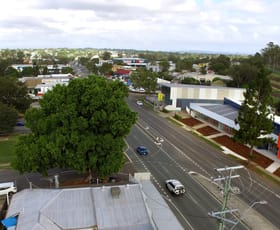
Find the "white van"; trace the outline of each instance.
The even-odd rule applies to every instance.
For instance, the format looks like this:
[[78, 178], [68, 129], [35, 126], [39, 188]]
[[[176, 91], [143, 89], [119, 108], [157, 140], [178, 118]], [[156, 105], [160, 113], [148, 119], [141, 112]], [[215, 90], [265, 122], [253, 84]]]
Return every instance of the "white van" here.
[[8, 195], [12, 193], [16, 193], [17, 192], [17, 188], [14, 183], [15, 182], [6, 182], [4, 183], [0, 183], [0, 197], [1, 195], [5, 195], [9, 194]]

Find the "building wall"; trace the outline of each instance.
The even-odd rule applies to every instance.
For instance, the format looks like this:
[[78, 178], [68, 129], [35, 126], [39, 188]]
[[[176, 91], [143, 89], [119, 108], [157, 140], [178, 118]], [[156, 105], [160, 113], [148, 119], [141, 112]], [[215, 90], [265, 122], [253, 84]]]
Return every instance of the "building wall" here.
[[[229, 98], [233, 98], [235, 100], [240, 100], [240, 101], [244, 100], [244, 95], [245, 89], [238, 88], [220, 87], [213, 87], [209, 86], [209, 87], [193, 85], [186, 85], [186, 87], [185, 87], [181, 85], [175, 85], [169, 84], [170, 89], [170, 93], [169, 97], [166, 101], [172, 101], [172, 107], [177, 108], [177, 104], [178, 99], [185, 99], [189, 100], [193, 99], [200, 100], [219, 100], [223, 101], [225, 97]], [[187, 108], [180, 108], [184, 110]]]

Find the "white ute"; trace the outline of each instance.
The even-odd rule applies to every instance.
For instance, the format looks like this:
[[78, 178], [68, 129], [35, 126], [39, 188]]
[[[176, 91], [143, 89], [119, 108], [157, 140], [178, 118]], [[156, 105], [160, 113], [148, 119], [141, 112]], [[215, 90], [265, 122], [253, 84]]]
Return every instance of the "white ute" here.
[[185, 192], [185, 188], [180, 181], [173, 179], [168, 179], [170, 180], [166, 180], [165, 183], [167, 188], [170, 192], [175, 194], [176, 195], [184, 194]]
[[15, 182], [7, 182], [3, 183], [0, 183], [0, 195], [7, 195], [7, 194], [9, 195], [17, 192], [17, 188], [14, 183]]

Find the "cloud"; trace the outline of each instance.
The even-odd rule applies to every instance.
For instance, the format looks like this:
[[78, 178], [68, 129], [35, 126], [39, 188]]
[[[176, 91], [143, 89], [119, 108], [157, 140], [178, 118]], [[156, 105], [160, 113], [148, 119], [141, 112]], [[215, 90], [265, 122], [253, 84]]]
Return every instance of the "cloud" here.
[[275, 42], [279, 40], [280, 33], [278, 24], [280, 17], [277, 11], [280, 6], [280, 2], [271, 0], [226, 0], [145, 0], [140, 1], [122, 0], [61, 0], [57, 1], [41, 0], [10, 0], [1, 3], [0, 16], [0, 48], [25, 48], [64, 47], [122, 48], [178, 51], [203, 49], [216, 51], [257, 52], [271, 41]]

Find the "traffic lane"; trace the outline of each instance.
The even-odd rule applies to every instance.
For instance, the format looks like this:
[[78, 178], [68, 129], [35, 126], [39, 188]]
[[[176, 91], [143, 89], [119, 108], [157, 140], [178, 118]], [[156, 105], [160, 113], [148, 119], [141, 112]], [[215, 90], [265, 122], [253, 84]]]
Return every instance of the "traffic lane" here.
[[[182, 204], [182, 201], [177, 202], [173, 201], [176, 205], [176, 207], [180, 209], [183, 215], [188, 219], [190, 223], [195, 223], [195, 226], [198, 226], [198, 229], [211, 229], [208, 222], [209, 220], [213, 221], [213, 218], [208, 216], [208, 211], [217, 211], [221, 210], [221, 206], [220, 202], [199, 184], [195, 181], [192, 178], [188, 173], [188, 170], [181, 165], [183, 164], [176, 162], [175, 164], [170, 155], [170, 154], [166, 152], [163, 146], [160, 152], [158, 152], [154, 158], [151, 153], [150, 159], [144, 158], [143, 160], [155, 177], [156, 173], [158, 176], [156, 177], [160, 178], [161, 184], [162, 186], [166, 179], [178, 179], [186, 186], [187, 194], [187, 202]], [[192, 209], [188, 209], [180, 208], [181, 205], [186, 205]], [[248, 229], [241, 224], [238, 229]], [[215, 225], [218, 220], [214, 219]], [[193, 205], [199, 206], [196, 209]], [[177, 197], [173, 196], [177, 201], [178, 201]], [[231, 219], [235, 219], [235, 217], [231, 216]], [[152, 164], [149, 167], [148, 164]], [[193, 203], [191, 206], [191, 201]], [[150, 168], [153, 167], [153, 169]]]
[[[276, 226], [280, 228], [279, 211], [280, 202], [278, 190], [279, 189], [275, 188], [276, 192], [275, 192], [268, 188], [268, 186], [264, 184], [264, 181], [260, 181], [254, 180], [259, 177], [251, 174], [254, 173], [247, 171], [243, 170], [239, 170], [235, 173], [240, 174], [240, 178], [232, 180], [232, 187], [238, 187], [242, 193], [238, 196], [243, 200], [250, 206], [253, 202], [258, 201], [265, 200], [269, 203], [265, 206], [259, 206], [254, 208], [257, 210], [270, 221]], [[194, 163], [197, 163], [201, 169], [201, 170], [197, 172], [205, 172], [201, 173], [209, 177], [215, 177], [219, 175], [215, 173], [214, 168], [237, 165], [232, 161], [227, 159], [219, 152], [213, 155], [212, 156], [208, 146], [207, 151], [203, 150], [202, 154], [200, 150], [196, 150], [195, 157], [190, 157]], [[173, 139], [174, 134], [168, 139], [167, 137], [165, 141], [172, 140], [174, 144], [177, 140], [177, 146], [181, 145], [181, 149], [185, 149], [183, 152], [189, 156], [192, 152], [192, 149], [188, 148], [182, 140], [181, 139], [180, 145], [178, 142], [182, 136], [180, 135]], [[202, 159], [199, 159], [198, 155], [203, 156]], [[174, 159], [176, 155], [176, 151], [174, 155]], [[193, 170], [197, 170], [194, 167]], [[165, 143], [162, 144], [165, 145]]]
[[219, 151], [215, 148], [191, 133], [167, 120], [167, 119], [160, 117], [151, 112], [147, 111], [143, 112], [140, 109], [139, 114], [139, 121], [143, 120], [144, 123], [148, 126], [150, 131], [153, 132], [157, 131], [164, 139], [168, 140], [181, 149], [190, 157], [198, 163], [204, 168], [206, 172], [213, 172], [214, 168], [219, 167], [223, 167], [226, 165], [231, 165], [235, 163], [227, 158]]
[[[277, 187], [274, 186], [272, 187], [266, 185], [266, 178], [261, 178], [256, 174], [246, 168], [238, 170], [233, 174], [241, 176], [232, 180], [231, 181], [231, 186], [234, 190], [238, 189], [240, 192], [236, 194], [239, 198], [247, 203], [249, 208], [254, 202], [263, 201], [267, 201], [267, 205], [260, 205], [254, 206], [254, 209], [258, 211], [261, 215], [265, 216], [268, 220], [280, 229], [280, 222], [279, 217], [280, 213], [279, 211], [280, 203], [280, 199], [279, 186]], [[228, 176], [224, 174], [223, 176]]]
[[[144, 163], [151, 173], [157, 182], [156, 184], [166, 197], [171, 200], [180, 213], [177, 214], [177, 216], [184, 216], [194, 229], [217, 229], [217, 223], [214, 219], [209, 217], [207, 213], [211, 210], [217, 210], [217, 208], [221, 206], [218, 201], [213, 198], [207, 191], [204, 191], [202, 187], [194, 181], [192, 179], [187, 173], [174, 166], [168, 157], [161, 156], [159, 160], [150, 156], [150, 158], [143, 158]], [[177, 196], [170, 194], [168, 190], [165, 187], [165, 179], [178, 179], [181, 183], [185, 185], [187, 193], [182, 196]], [[188, 226], [185, 222], [184, 226]]]
[[[201, 195], [197, 195], [201, 193], [199, 190], [204, 189], [198, 184], [192, 180], [190, 176], [184, 173], [178, 172], [181, 170], [176, 167], [176, 164], [174, 168], [174, 162], [159, 148], [153, 143], [145, 133], [138, 129], [133, 129], [132, 132], [139, 132], [135, 135], [128, 136], [128, 141], [129, 143], [134, 136], [134, 141], [137, 142], [136, 137], [150, 149], [150, 152], [148, 156], [141, 156], [142, 160], [155, 179], [158, 181], [157, 185], [161, 189], [164, 185], [164, 181], [169, 178], [177, 178], [182, 181], [182, 183], [186, 184], [192, 189], [188, 189], [188, 195], [183, 197], [185, 198], [179, 200], [174, 197], [170, 196], [170, 198], [175, 205], [180, 211], [181, 214], [192, 224], [196, 226], [195, 229], [206, 229], [207, 226], [208, 229], [217, 229], [217, 225], [216, 221], [211, 218], [207, 216], [208, 211], [213, 208], [220, 207], [220, 205], [210, 194], [203, 190]], [[186, 223], [183, 224], [186, 226]], [[208, 226], [212, 226], [211, 228]]]
[[[276, 193], [268, 188], [263, 186], [263, 185], [252, 178], [250, 182], [248, 179], [247, 188], [243, 183], [241, 184], [238, 182], [233, 183], [235, 187], [236, 185], [239, 186], [241, 190], [241, 194], [238, 195], [241, 199], [245, 201], [249, 206], [255, 202], [262, 201], [267, 201], [267, 204], [254, 206], [254, 209], [264, 216], [272, 223], [280, 229], [280, 222], [279, 218], [280, 214], [279, 210], [280, 204], [280, 198], [279, 193]], [[245, 177], [242, 172], [240, 172], [241, 177]]]
[[[189, 138], [190, 134], [181, 128], [180, 128], [164, 118], [159, 117], [143, 107], [143, 111], [139, 109], [140, 113], [140, 121], [144, 116], [149, 116], [144, 122], [149, 128], [150, 133], [154, 129], [168, 140], [172, 141], [176, 146], [180, 146], [184, 151], [189, 156], [197, 162], [197, 164], [207, 172], [205, 175], [209, 177], [213, 174], [214, 168], [236, 165], [237, 164], [226, 157], [219, 151], [215, 149], [211, 146], [205, 143], [200, 140], [200, 144], [197, 146], [197, 144], [193, 145], [193, 143]], [[257, 187], [258, 192], [248, 191], [247, 198], [248, 199], [244, 199], [244, 193], [239, 196], [245, 200], [249, 205], [253, 202], [260, 199], [264, 201], [265, 196], [261, 196], [258, 194], [266, 194], [270, 201], [269, 202], [271, 207], [267, 210], [263, 208], [260, 211], [263, 215], [267, 217], [271, 222], [277, 226], [279, 226], [279, 218], [276, 217], [279, 216], [279, 195], [277, 187], [274, 186], [273, 190], [269, 189], [269, 187], [263, 180], [258, 180], [259, 176], [255, 175], [250, 175], [246, 174], [241, 176], [242, 180], [240, 187], [247, 187], [251, 179], [254, 181], [252, 187]], [[198, 148], [195, 154], [191, 149], [186, 150], [190, 144]], [[198, 154], [202, 152], [200, 151], [206, 152], [205, 149], [207, 150], [207, 157], [199, 158], [205, 154]], [[198, 139], [197, 137], [192, 137], [193, 140]], [[199, 147], [201, 146], [206, 146], [201, 149]], [[185, 143], [192, 143], [187, 145], [187, 147]], [[235, 180], [232, 181], [235, 183]]]

